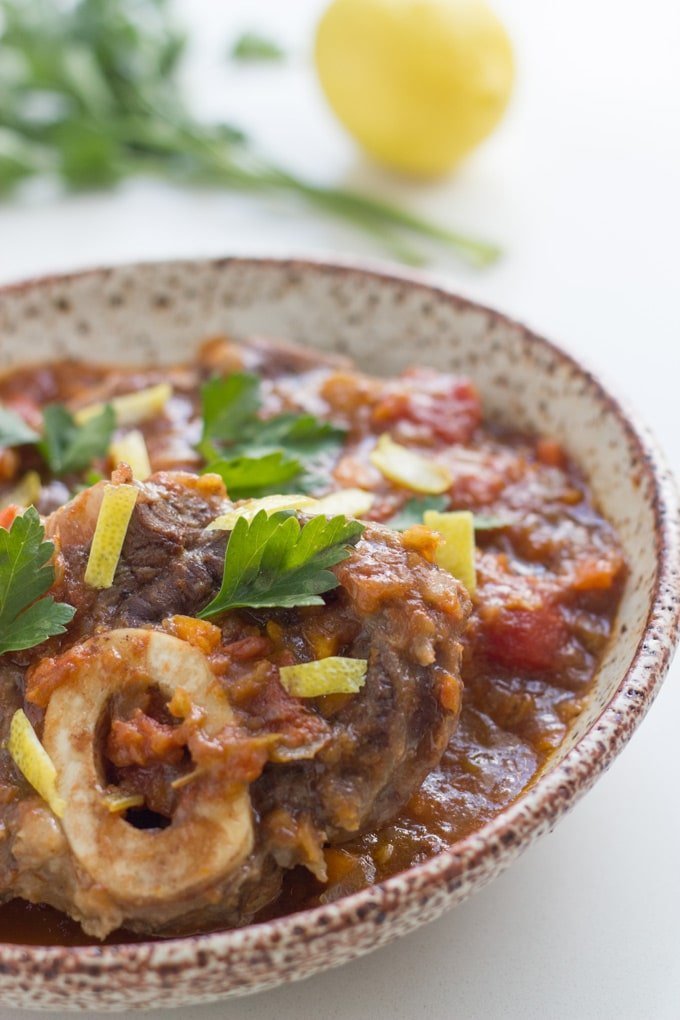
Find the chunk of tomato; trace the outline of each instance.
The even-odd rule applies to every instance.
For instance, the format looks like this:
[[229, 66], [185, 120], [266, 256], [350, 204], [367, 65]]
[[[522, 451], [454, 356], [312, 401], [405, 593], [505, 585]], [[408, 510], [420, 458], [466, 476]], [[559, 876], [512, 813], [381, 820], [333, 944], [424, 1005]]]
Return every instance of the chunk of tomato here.
[[506, 668], [533, 671], [543, 671], [553, 668], [558, 654], [568, 637], [567, 628], [559, 609], [548, 603], [534, 608], [503, 608], [484, 622], [483, 630], [485, 651], [488, 657]]
[[0, 511], [0, 527], [9, 530], [12, 524], [22, 508], [16, 504], [11, 504]]
[[407, 420], [428, 430], [432, 436], [449, 443], [465, 442], [470, 439], [481, 422], [482, 412], [479, 395], [473, 383], [466, 378], [432, 372], [424, 369], [414, 368], [405, 373], [402, 377], [406, 384], [403, 388], [398, 385], [377, 403], [373, 411], [373, 423], [382, 428], [392, 422]]

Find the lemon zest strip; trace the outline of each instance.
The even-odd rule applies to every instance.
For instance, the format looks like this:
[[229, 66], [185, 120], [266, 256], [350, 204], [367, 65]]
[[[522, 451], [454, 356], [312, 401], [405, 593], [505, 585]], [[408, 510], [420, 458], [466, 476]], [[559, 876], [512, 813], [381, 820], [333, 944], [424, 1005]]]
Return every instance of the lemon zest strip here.
[[92, 418], [100, 414], [108, 404], [113, 408], [116, 419], [116, 424], [120, 427], [136, 425], [154, 417], [162, 411], [173, 393], [172, 387], [167, 383], [161, 383], [151, 387], [112, 398], [105, 402], [97, 402], [86, 406], [74, 412], [74, 419], [78, 425], [83, 425]]
[[423, 519], [425, 525], [444, 537], [444, 542], [439, 545], [436, 552], [436, 562], [461, 582], [471, 594], [475, 592], [476, 588], [474, 515], [469, 511], [453, 511], [443, 512], [431, 510], [425, 512]]
[[271, 495], [256, 499], [247, 500], [214, 520], [208, 525], [206, 530], [232, 530], [239, 519], [244, 518], [248, 521], [252, 520], [261, 510], [265, 510], [268, 516], [280, 511], [301, 509], [311, 513], [317, 501], [310, 497], [300, 494], [289, 494], [287, 495]]
[[448, 490], [453, 482], [453, 477], [448, 467], [392, 440], [389, 434], [385, 433], [378, 439], [377, 444], [369, 455], [371, 461], [387, 479], [413, 491], [430, 494], [440, 494]]
[[151, 475], [152, 471], [147, 446], [142, 432], [135, 429], [110, 444], [109, 455], [114, 466], [124, 462], [131, 468], [134, 479], [144, 481]]
[[37, 504], [41, 491], [41, 480], [39, 474], [35, 471], [31, 470], [26, 473], [18, 482], [15, 487], [5, 494], [0, 501], [0, 510], [14, 504], [24, 507]]
[[367, 660], [335, 656], [306, 663], [279, 667], [279, 674], [282, 685], [293, 697], [316, 697], [331, 694], [357, 694], [365, 684], [368, 666]]
[[358, 518], [369, 512], [375, 501], [375, 495], [369, 491], [358, 488], [347, 488], [335, 491], [319, 499], [308, 512], [315, 515], [322, 514], [332, 517], [339, 515]]
[[17, 709], [11, 720], [7, 747], [16, 766], [30, 784], [48, 805], [58, 818], [63, 817], [66, 805], [63, 799], [58, 795], [56, 787], [57, 772], [54, 765], [38, 738], [30, 722], [23, 709]]
[[96, 588], [102, 589], [111, 588], [131, 517], [138, 495], [138, 489], [131, 484], [107, 485], [104, 491], [84, 578], [86, 584]]
[[118, 793], [113, 793], [104, 796], [103, 803], [107, 810], [112, 814], [122, 813], [131, 808], [143, 806], [144, 802], [143, 796], [139, 794], [131, 794], [127, 795]]

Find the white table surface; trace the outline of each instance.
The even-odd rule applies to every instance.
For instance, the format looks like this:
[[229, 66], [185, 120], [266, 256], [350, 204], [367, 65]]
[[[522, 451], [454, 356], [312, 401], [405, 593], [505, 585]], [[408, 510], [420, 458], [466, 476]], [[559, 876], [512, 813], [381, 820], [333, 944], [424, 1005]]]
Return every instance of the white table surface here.
[[[557, 5], [538, 0], [494, 0], [514, 36], [520, 73], [512, 111], [497, 134], [445, 184], [417, 187], [396, 182], [365, 163], [327, 113], [308, 64], [309, 38], [319, 0], [231, 0], [186, 0], [180, 5], [207, 49], [187, 81], [205, 113], [237, 120], [300, 171], [390, 195], [438, 218], [502, 242], [507, 255], [496, 267], [478, 273], [447, 259], [432, 268], [461, 291], [515, 315], [587, 359], [636, 405], [655, 430], [676, 470], [680, 465], [678, 394], [680, 330], [680, 198], [680, 14], [675, 0], [575, 0]], [[572, 1020], [680, 1017], [680, 661], [649, 716], [617, 763], [557, 831], [532, 849], [500, 879], [436, 923], [351, 965], [269, 993], [190, 1011], [192, 1018], [297, 1020], [317, 1016], [381, 1020], [506, 1018]], [[274, 201], [257, 202], [227, 193], [180, 191], [145, 181], [111, 193], [62, 198], [44, 189], [0, 208], [0, 280], [128, 259], [250, 252], [332, 252], [378, 255], [374, 246], [347, 228]], [[223, 58], [227, 38], [250, 26], [262, 29], [285, 43], [293, 55], [286, 66], [228, 69]], [[0, 1020], [29, 1014], [0, 1007]]]

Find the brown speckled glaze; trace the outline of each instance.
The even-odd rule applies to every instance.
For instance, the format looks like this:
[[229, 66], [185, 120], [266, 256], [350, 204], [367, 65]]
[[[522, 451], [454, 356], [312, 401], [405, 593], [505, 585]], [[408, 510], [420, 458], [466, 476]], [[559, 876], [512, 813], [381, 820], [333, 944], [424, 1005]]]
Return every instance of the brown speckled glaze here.
[[335, 264], [290, 260], [226, 259], [128, 266], [19, 284], [0, 291], [0, 365], [69, 354], [105, 360], [171, 360], [186, 356], [199, 338], [225, 330], [235, 335], [259, 331], [350, 354], [368, 371], [390, 374], [413, 362], [470, 373], [482, 389], [487, 413], [503, 421], [557, 436], [582, 466], [606, 515], [617, 527], [632, 568], [615, 633], [588, 705], [545, 771], [515, 803], [485, 827], [428, 862], [336, 903], [264, 924], [211, 935], [135, 945], [77, 948], [0, 946], [0, 1002], [34, 1008], [107, 1010], [195, 1004], [296, 980], [364, 954], [440, 915], [496, 876], [538, 837], [549, 831], [610, 764], [646, 713], [667, 671], [678, 634], [680, 586], [680, 522], [674, 484], [649, 434], [589, 373], [562, 351], [505, 317], [411, 276]]

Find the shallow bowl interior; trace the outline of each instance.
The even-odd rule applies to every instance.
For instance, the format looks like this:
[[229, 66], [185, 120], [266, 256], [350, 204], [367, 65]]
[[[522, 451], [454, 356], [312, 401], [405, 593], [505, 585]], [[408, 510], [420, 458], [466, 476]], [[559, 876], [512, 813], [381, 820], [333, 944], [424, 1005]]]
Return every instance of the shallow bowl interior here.
[[443, 855], [376, 888], [297, 917], [224, 934], [138, 946], [85, 950], [4, 948], [0, 953], [0, 987], [7, 1004], [95, 1008], [168, 1004], [194, 1002], [268, 986], [342, 962], [432, 918], [494, 876], [540, 833], [550, 828], [611, 761], [646, 710], [665, 673], [677, 632], [678, 529], [674, 488], [650, 438], [590, 374], [562, 352], [505, 317], [418, 281], [349, 267], [291, 261], [229, 259], [122, 267], [8, 288], [0, 297], [0, 366], [67, 355], [107, 361], [181, 360], [204, 337], [224, 332], [236, 336], [260, 332], [351, 355], [367, 371], [389, 375], [413, 363], [471, 374], [482, 392], [487, 415], [506, 424], [554, 436], [564, 444], [588, 478], [601, 508], [618, 530], [631, 570], [614, 636], [585, 710], [538, 782], [499, 818]]

